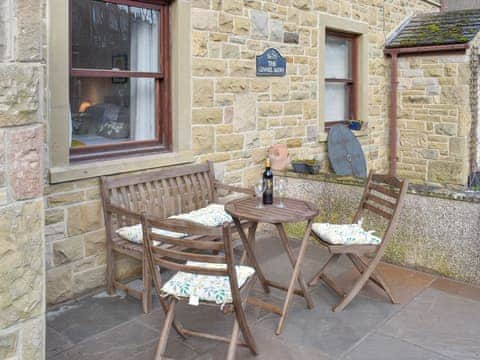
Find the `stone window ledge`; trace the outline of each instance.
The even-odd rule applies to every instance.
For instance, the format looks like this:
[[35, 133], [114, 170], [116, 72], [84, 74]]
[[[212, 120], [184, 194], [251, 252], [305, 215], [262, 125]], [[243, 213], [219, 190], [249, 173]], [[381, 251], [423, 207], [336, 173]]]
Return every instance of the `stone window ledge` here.
[[[359, 138], [368, 136], [368, 132], [365, 128], [365, 130], [356, 130], [352, 131], [355, 137]], [[319, 134], [317, 142], [322, 143], [327, 142], [328, 138], [328, 132], [323, 132]]]
[[193, 162], [195, 157], [191, 151], [184, 151], [182, 152], [164, 153], [160, 154], [140, 156], [117, 159], [84, 163], [74, 164], [64, 167], [54, 167], [49, 169], [49, 180], [51, 184], [59, 183], [107, 175], [144, 170], [171, 165], [176, 165]]
[[[465, 191], [461, 186], [449, 185], [417, 184], [415, 183], [410, 183], [408, 193], [423, 196], [462, 201], [469, 202], [480, 203], [480, 192], [473, 192]], [[341, 176], [331, 173], [322, 173], [315, 175], [300, 173], [296, 173], [290, 170], [286, 173], [280, 172], [275, 172], [275, 175], [301, 179], [312, 181], [316, 181], [363, 187], [365, 184], [365, 179], [351, 176]]]

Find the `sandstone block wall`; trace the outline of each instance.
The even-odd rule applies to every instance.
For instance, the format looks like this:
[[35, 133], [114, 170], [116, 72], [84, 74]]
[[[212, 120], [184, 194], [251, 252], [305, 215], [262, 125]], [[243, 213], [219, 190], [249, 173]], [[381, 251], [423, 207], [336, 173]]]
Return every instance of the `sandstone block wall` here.
[[[399, 25], [410, 12], [438, 11], [437, 7], [419, 0], [396, 0], [389, 2], [370, 0], [281, 0], [277, 1], [239, 0], [192, 0], [192, 118], [192, 146], [198, 161], [214, 160], [223, 171], [225, 183], [250, 186], [260, 175], [269, 146], [275, 143], [287, 143], [293, 156], [326, 158], [326, 143], [318, 124], [317, 95], [318, 58], [318, 13], [325, 12], [332, 15], [369, 23], [369, 99], [368, 130], [360, 139], [370, 167], [381, 170], [387, 167], [387, 136], [388, 88], [388, 61], [382, 53], [387, 34]], [[45, 191], [45, 205], [47, 284], [47, 304], [56, 304], [104, 286], [105, 282], [105, 237], [99, 195], [98, 178], [46, 186]], [[255, 57], [271, 46], [277, 48], [288, 60], [286, 77], [263, 78], [255, 76]], [[136, 274], [141, 264], [120, 256], [120, 277], [126, 278]]]
[[44, 359], [45, 266], [44, 261], [44, 210], [43, 197], [45, 145], [45, 125], [46, 119], [44, 91], [45, 58], [43, 50], [45, 46], [45, 2], [41, 0], [20, 0], [14, 1], [0, 0], [0, 280], [0, 359]]
[[437, 54], [429, 56], [407, 56], [399, 58], [399, 106], [398, 110], [399, 154], [398, 170], [399, 176], [422, 182], [456, 184], [465, 185], [470, 168], [470, 149], [472, 118], [476, 108], [476, 92], [473, 86], [472, 55], [477, 50], [469, 49], [466, 54]]

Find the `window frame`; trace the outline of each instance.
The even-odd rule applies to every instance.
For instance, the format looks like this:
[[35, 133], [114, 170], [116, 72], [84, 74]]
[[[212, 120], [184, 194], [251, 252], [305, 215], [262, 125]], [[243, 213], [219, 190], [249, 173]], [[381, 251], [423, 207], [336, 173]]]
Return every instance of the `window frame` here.
[[[134, 155], [172, 151], [172, 123], [170, 70], [171, 66], [170, 45], [170, 14], [169, 5], [172, 1], [162, 0], [93, 0], [108, 3], [158, 10], [160, 23], [159, 30], [159, 63], [158, 72], [143, 72], [124, 70], [111, 70], [80, 68], [72, 68], [72, 32], [73, 0], [69, 0], [68, 50], [69, 76], [70, 82], [73, 77], [91, 77], [146, 78], [155, 78], [155, 139], [150, 140], [130, 141], [73, 148], [68, 143], [70, 162], [76, 162], [99, 159], [124, 157]], [[68, 97], [70, 102], [70, 88]]]
[[351, 41], [351, 52], [350, 56], [351, 70], [351, 79], [346, 79], [330, 78], [324, 77], [325, 92], [328, 83], [342, 83], [348, 86], [348, 93], [350, 98], [348, 111], [351, 119], [329, 121], [324, 117], [324, 125], [326, 132], [332, 127], [339, 124], [348, 124], [349, 120], [357, 119], [358, 115], [358, 93], [359, 83], [358, 85], [359, 78], [358, 74], [359, 62], [358, 52], [359, 42], [359, 35], [347, 32], [344, 32], [336, 30], [327, 29], [325, 31], [325, 50], [326, 46], [327, 37], [331, 36], [339, 38], [347, 39]]

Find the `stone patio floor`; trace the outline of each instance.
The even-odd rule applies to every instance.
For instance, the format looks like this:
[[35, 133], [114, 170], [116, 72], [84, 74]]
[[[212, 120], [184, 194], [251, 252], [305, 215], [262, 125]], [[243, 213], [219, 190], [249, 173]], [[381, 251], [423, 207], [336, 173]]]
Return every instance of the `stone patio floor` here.
[[[413, 360], [480, 359], [480, 288], [466, 285], [423, 273], [382, 263], [380, 267], [402, 305], [392, 305], [374, 285], [368, 285], [356, 299], [341, 313], [332, 313], [331, 308], [339, 299], [321, 284], [312, 290], [315, 308], [308, 310], [302, 297], [294, 297], [284, 332], [278, 337], [274, 333], [279, 317], [248, 305], [247, 310], [249, 323], [256, 339], [260, 354], [254, 358], [246, 348], [237, 348], [237, 359], [296, 359], [318, 359], [379, 360], [392, 359]], [[102, 292], [50, 310], [47, 316], [47, 359], [55, 360], [152, 359], [164, 316], [156, 300], [152, 314], [142, 314], [140, 301], [122, 294], [109, 296]], [[184, 341], [172, 330], [167, 348], [167, 355], [172, 358], [206, 360], [225, 359], [227, 344], [192, 337]], [[230, 335], [233, 321], [231, 316], [225, 316], [217, 309], [182, 304], [178, 308], [177, 317], [187, 328]], [[257, 246], [264, 272], [273, 280], [288, 282], [291, 269], [276, 237], [261, 236]], [[303, 268], [307, 279], [318, 269], [326, 254], [319, 246], [310, 245]], [[346, 259], [337, 263], [328, 273], [338, 278], [345, 287], [350, 286], [357, 275]], [[284, 293], [275, 290], [268, 296], [256, 287], [253, 292], [257, 295], [281, 305]], [[291, 241], [296, 247], [299, 242]]]

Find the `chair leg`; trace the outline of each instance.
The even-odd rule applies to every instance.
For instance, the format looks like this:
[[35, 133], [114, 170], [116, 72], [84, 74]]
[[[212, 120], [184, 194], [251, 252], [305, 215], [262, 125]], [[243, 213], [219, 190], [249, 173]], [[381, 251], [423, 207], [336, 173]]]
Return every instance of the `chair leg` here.
[[155, 356], [155, 360], [161, 360], [165, 352], [169, 334], [174, 318], [175, 308], [176, 304], [176, 300], [172, 299], [168, 306], [168, 310], [166, 316], [162, 329], [159, 341], [157, 347]]
[[241, 330], [245, 341], [250, 349], [250, 350], [253, 355], [257, 355], [258, 354], [257, 350], [257, 346], [253, 336], [247, 322], [243, 307], [240, 306], [235, 308], [235, 313], [236, 319]]
[[324, 264], [321, 268], [311, 279], [308, 283], [308, 286], [311, 287], [319, 283], [327, 266], [334, 263], [341, 256], [338, 254], [329, 254], [329, 256]]
[[[374, 283], [384, 291], [387, 295], [392, 304], [397, 304], [399, 303], [395, 298], [385, 280], [378, 270], [379, 269], [375, 269], [372, 274], [370, 278]], [[359, 256], [354, 254], [349, 254], [349, 258], [361, 274], [367, 267], [368, 269], [368, 264], [366, 260]]]
[[353, 299], [360, 291], [371, 276], [379, 262], [379, 257], [376, 257], [369, 265], [365, 270], [349, 292], [342, 300], [340, 303], [333, 308], [333, 311], [336, 312], [342, 311]]
[[152, 306], [152, 275], [149, 269], [148, 263], [146, 257], [143, 257], [142, 279], [143, 283], [142, 298], [142, 308], [144, 313], [147, 314], [151, 312]]
[[227, 360], [232, 360], [235, 358], [235, 354], [238, 340], [239, 332], [239, 325], [237, 320], [235, 317], [234, 321], [234, 325], [231, 338], [228, 349]]
[[107, 293], [110, 295], [114, 295], [115, 291], [115, 258], [113, 249], [109, 246], [107, 248], [106, 281], [106, 285]]

